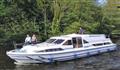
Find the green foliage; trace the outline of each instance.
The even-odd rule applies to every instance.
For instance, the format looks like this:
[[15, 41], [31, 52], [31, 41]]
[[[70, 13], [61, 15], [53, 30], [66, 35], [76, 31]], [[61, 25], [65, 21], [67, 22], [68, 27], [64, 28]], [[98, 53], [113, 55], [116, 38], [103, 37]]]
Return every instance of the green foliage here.
[[0, 16], [5, 16], [11, 12], [12, 8], [8, 6], [5, 5], [5, 0], [0, 0]]
[[66, 34], [73, 33], [77, 33], [80, 27], [80, 23], [78, 22], [73, 22], [72, 24], [65, 28], [64, 33], [68, 33]]
[[108, 4], [107, 5], [102, 7], [96, 6], [94, 0], [61, 0], [63, 1], [59, 0], [0, 0], [0, 33], [1, 31], [0, 38], [1, 40], [5, 40], [3, 42], [9, 41], [7, 42], [13, 41], [22, 42], [27, 34], [33, 35], [31, 34], [36, 33], [39, 40], [43, 41], [50, 37], [51, 36], [63, 34], [75, 33], [78, 32], [80, 27], [82, 27], [85, 31], [85, 33], [105, 33], [103, 34], [119, 33], [120, 31], [120, 26], [119, 22], [120, 19], [118, 18], [120, 14], [114, 14], [114, 12], [120, 11], [116, 9], [118, 8], [110, 8], [113, 2], [113, 0], [109, 0]]
[[5, 37], [5, 31], [4, 30], [0, 28], [0, 39]]

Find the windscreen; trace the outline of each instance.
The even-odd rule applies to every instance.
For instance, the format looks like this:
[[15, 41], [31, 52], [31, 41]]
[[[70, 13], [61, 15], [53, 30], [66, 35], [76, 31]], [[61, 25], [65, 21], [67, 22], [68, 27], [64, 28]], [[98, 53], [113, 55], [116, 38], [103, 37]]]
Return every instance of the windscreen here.
[[61, 44], [64, 40], [62, 39], [58, 39], [53, 43], [57, 44]]
[[49, 39], [45, 42], [49, 43], [53, 43], [56, 39]]

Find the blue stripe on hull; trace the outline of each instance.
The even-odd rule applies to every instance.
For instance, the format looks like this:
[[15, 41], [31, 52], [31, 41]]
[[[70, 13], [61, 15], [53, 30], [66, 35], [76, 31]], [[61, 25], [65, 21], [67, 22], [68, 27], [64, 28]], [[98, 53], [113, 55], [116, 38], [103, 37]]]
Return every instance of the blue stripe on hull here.
[[73, 56], [66, 56], [64, 57], [52, 58], [56, 61], [61, 61], [74, 59], [79, 58], [85, 57], [98, 54], [105, 52], [107, 52], [115, 50], [116, 49], [112, 49], [108, 50], [107, 49], [103, 51], [95, 51], [94, 53], [92, 52], [85, 53], [72, 55]]
[[[63, 57], [54, 57], [52, 59], [56, 61], [72, 60], [71, 59], [82, 58], [82, 57], [87, 57], [88, 56], [99, 54], [104, 52], [109, 52], [109, 51], [112, 51], [116, 49], [115, 47], [111, 47], [111, 48], [104, 48], [104, 49], [102, 48], [102, 49], [90, 50], [84, 53], [78, 53], [77, 51], [76, 53], [73, 53], [73, 55], [70, 55], [70, 56], [63, 56]], [[78, 53], [78, 54], [77, 53]], [[58, 55], [59, 55], [59, 54]]]

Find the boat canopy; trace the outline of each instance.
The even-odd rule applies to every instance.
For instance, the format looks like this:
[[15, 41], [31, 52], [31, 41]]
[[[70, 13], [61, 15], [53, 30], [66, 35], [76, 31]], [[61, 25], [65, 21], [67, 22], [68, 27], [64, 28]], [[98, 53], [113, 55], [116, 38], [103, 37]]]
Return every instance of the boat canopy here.
[[103, 34], [70, 34], [68, 35], [63, 35], [55, 37], [51, 37], [52, 40], [59, 39], [60, 39], [72, 40], [72, 38], [76, 37], [80, 37], [84, 40], [88, 42], [92, 42], [101, 41], [105, 41], [106, 40], [106, 36]]

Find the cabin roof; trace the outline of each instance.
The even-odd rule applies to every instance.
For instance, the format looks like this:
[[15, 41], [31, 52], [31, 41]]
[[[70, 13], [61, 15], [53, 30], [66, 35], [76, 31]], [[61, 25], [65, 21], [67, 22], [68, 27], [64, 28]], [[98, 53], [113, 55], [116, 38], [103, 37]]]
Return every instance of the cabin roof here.
[[53, 37], [50, 38], [61, 39], [71, 39], [73, 37], [81, 37], [87, 41], [92, 41], [105, 40], [106, 38], [104, 34], [67, 34], [69, 35], [64, 35]]

